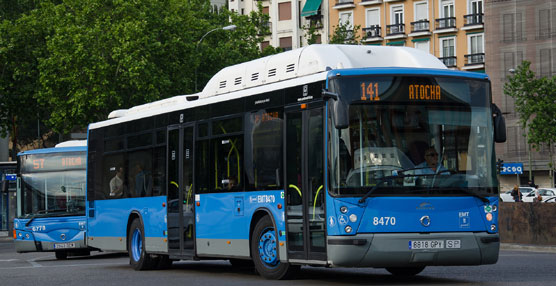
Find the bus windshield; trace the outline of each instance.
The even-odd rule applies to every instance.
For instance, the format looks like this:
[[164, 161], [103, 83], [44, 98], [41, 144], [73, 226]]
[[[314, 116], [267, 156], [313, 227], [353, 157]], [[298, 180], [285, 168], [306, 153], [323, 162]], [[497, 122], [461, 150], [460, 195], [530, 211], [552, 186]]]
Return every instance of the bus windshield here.
[[79, 154], [47, 154], [27, 155], [23, 158], [20, 158], [21, 164], [20, 177], [21, 175], [21, 197], [18, 198], [21, 204], [21, 218], [41, 217], [71, 215], [85, 215], [85, 153]]
[[373, 187], [372, 196], [396, 195], [459, 195], [468, 194], [486, 196], [497, 193], [497, 182], [494, 167], [492, 118], [490, 108], [489, 81], [439, 77], [401, 77], [350, 77], [331, 81], [331, 88], [349, 102], [349, 127], [344, 129], [330, 128], [329, 163], [331, 171], [331, 192], [336, 195], [366, 195]]

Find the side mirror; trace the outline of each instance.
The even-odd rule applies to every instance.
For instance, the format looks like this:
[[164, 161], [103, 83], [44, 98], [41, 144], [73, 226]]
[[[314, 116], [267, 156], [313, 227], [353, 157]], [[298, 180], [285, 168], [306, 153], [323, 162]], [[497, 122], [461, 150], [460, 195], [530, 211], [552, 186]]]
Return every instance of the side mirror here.
[[334, 120], [336, 130], [337, 129], [343, 129], [349, 127], [349, 106], [335, 93], [324, 90], [322, 92], [323, 99], [328, 100], [332, 99], [332, 116]]
[[491, 105], [492, 112], [494, 116], [494, 141], [497, 143], [502, 143], [506, 142], [506, 128], [505, 119], [502, 114], [501, 110], [494, 104]]

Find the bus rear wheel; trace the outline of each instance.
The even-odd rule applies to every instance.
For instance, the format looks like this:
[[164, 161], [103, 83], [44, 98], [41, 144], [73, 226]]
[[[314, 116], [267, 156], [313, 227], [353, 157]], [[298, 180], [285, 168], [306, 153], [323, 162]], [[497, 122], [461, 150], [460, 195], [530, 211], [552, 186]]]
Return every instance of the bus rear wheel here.
[[144, 270], [153, 269], [156, 265], [158, 261], [154, 259], [148, 254], [145, 251], [145, 240], [144, 229], [142, 224], [139, 219], [134, 219], [131, 225], [128, 236], [128, 251], [130, 259], [130, 265], [136, 270]]
[[424, 270], [426, 266], [421, 266], [417, 267], [387, 267], [386, 270], [395, 276], [414, 276], [418, 274]]
[[256, 271], [265, 278], [270, 279], [287, 279], [292, 277], [299, 268], [299, 266], [290, 265], [289, 263], [281, 262], [279, 257], [277, 233], [271, 220], [267, 215], [257, 222], [257, 223], [252, 234], [251, 243], [251, 254]]

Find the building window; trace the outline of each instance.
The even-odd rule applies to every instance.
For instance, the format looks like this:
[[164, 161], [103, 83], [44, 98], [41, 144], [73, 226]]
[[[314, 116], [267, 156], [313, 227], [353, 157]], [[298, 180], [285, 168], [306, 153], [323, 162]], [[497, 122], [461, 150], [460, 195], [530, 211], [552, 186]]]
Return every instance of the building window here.
[[540, 49], [539, 54], [539, 72], [541, 77], [547, 77], [551, 76], [552, 72], [551, 67], [552, 59], [551, 50], [547, 48], [548, 49]]
[[446, 38], [441, 38], [440, 41], [441, 50], [440, 51], [440, 58], [447, 67], [453, 67], [457, 66], [456, 57], [455, 44], [456, 38], [454, 37], [448, 37]]
[[391, 9], [391, 19], [390, 23], [393, 24], [403, 24], [404, 22], [404, 12], [403, 5], [399, 5], [395, 6], [392, 6]]
[[503, 14], [503, 41], [519, 41], [524, 40], [522, 37], [523, 28], [522, 17], [522, 13], [517, 13], [513, 14]]
[[282, 37], [284, 38], [279, 38], [280, 46], [284, 51], [287, 51], [292, 50], [292, 37]]
[[376, 8], [372, 8], [374, 9], [367, 9], [366, 12], [366, 27], [380, 26], [380, 9]]
[[440, 9], [440, 14], [441, 18], [444, 18], [455, 17], [454, 5], [454, 1], [452, 0], [442, 0], [440, 3], [441, 8]]
[[353, 13], [351, 12], [340, 12], [339, 15], [339, 24], [342, 25], [347, 25], [348, 30], [349, 29], [352, 29], [353, 25]]
[[538, 22], [539, 23], [538, 28], [539, 38], [542, 39], [550, 37], [550, 10], [548, 9], [538, 10], [539, 13]]
[[469, 55], [465, 56], [467, 57], [467, 64], [480, 64], [484, 63], [484, 41], [483, 34], [474, 34], [468, 36], [468, 51]]
[[425, 52], [428, 53], [430, 53], [430, 41], [428, 40], [424, 41], [422, 41], [414, 42], [414, 46], [415, 48]]
[[287, 20], [291, 20], [292, 16], [291, 11], [291, 2], [284, 2], [278, 4], [279, 8], [279, 21]]
[[262, 13], [265, 15], [269, 15], [269, 7], [263, 7], [262, 9]]
[[412, 24], [412, 32], [419, 31], [429, 31], [428, 12], [428, 4], [427, 0], [422, 2], [415, 2], [415, 11], [414, 20], [415, 20]]

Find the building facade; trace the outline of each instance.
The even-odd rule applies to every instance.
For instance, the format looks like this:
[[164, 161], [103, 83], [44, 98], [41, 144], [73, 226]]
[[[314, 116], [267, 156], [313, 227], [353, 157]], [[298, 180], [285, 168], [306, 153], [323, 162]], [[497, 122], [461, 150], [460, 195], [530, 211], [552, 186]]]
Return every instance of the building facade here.
[[[263, 49], [269, 45], [287, 50], [295, 49], [307, 45], [307, 33], [309, 26], [313, 25], [319, 35], [316, 43], [325, 43], [328, 38], [328, 9], [326, 1], [323, 6], [322, 0], [304, 0], [300, 1], [282, 0], [262, 0], [263, 13], [270, 15], [270, 20], [268, 24], [271, 32], [265, 36], [265, 41], [261, 44]], [[251, 0], [228, 0], [229, 9], [234, 12], [245, 15], [258, 9], [257, 5], [259, 1]]]
[[442, 60], [448, 68], [484, 72], [485, 59], [484, 48], [483, 0], [336, 0], [329, 0], [330, 12], [330, 32], [334, 30], [339, 23], [360, 26], [360, 39], [363, 44], [378, 45], [404, 46], [417, 48], [432, 54]]
[[548, 150], [545, 146], [538, 150], [530, 150], [524, 131], [518, 122], [518, 115], [515, 110], [513, 98], [504, 94], [503, 88], [512, 72], [523, 60], [531, 61], [531, 68], [537, 76], [556, 76], [556, 0], [490, 0], [485, 2], [486, 64], [486, 70], [492, 81], [493, 102], [499, 106], [506, 118], [507, 130], [507, 142], [496, 146], [496, 155], [506, 163], [523, 163], [525, 172], [521, 175], [500, 175], [501, 187], [505, 190], [509, 189], [515, 184], [526, 184], [529, 178], [529, 169], [535, 184], [544, 187], [554, 187], [554, 179], [549, 178], [548, 157]]

